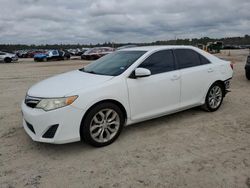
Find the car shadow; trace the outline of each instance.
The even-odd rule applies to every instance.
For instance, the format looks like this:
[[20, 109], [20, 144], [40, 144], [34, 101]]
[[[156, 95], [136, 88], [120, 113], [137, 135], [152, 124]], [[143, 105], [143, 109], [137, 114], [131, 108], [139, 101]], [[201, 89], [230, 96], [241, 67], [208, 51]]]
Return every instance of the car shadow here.
[[201, 109], [198, 107], [176, 113], [149, 120], [124, 127], [124, 128], [118, 140], [117, 140], [112, 144], [108, 146], [100, 148], [96, 148], [91, 146], [87, 144], [82, 141], [72, 143], [56, 145], [52, 144], [40, 143], [35, 143], [37, 149], [41, 151], [38, 151], [44, 153], [50, 152], [48, 153], [56, 153], [57, 155], [74, 153], [75, 154], [83, 152], [90, 152], [98, 150], [106, 150], [103, 148], [112, 147], [119, 147], [115, 144], [121, 145], [120, 144], [131, 135], [145, 132], [149, 132], [157, 127], [159, 130], [161, 127], [165, 127], [168, 126], [167, 128], [169, 128], [168, 124], [172, 124], [176, 122], [177, 121], [182, 121], [181, 118], [190, 118], [194, 115], [198, 115], [206, 113]]
[[126, 135], [128, 135], [134, 132], [150, 132], [157, 128], [158, 129], [162, 128], [160, 127], [174, 128], [178, 128], [176, 123], [182, 121], [186, 119], [186, 120], [193, 117], [192, 116], [196, 115], [200, 115], [206, 113], [206, 112], [199, 107], [195, 107], [190, 109], [179, 112], [173, 114], [167, 115], [149, 120], [148, 120], [138, 123], [131, 125], [125, 127], [120, 137], [121, 137], [121, 139], [125, 138], [126, 140]]

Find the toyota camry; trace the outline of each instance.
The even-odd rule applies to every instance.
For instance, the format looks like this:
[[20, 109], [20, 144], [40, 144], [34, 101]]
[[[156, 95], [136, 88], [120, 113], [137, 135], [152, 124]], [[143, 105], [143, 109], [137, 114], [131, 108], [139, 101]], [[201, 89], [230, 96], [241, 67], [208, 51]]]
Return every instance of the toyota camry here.
[[229, 89], [231, 79], [233, 74], [232, 65], [230, 62], [220, 59], [206, 52], [191, 46], [148, 46], [146, 47], [138, 47], [119, 50], [101, 58], [80, 69], [51, 77], [36, 84], [29, 89], [25, 98], [22, 103], [23, 123], [24, 128], [27, 133], [34, 141], [59, 144], [73, 142], [82, 140], [94, 146], [99, 147], [109, 145], [117, 139], [121, 132], [124, 126], [170, 114], [198, 106], [203, 107], [206, 111], [213, 112], [219, 109]]

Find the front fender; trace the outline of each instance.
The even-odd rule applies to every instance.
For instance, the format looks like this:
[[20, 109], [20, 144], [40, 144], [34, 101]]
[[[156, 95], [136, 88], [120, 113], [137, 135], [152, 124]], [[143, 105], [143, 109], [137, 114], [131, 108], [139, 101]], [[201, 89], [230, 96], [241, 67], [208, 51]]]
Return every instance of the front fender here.
[[105, 83], [103, 83], [97, 86], [92, 86], [94, 87], [86, 89], [82, 89], [74, 94], [79, 96], [77, 100], [72, 104], [75, 107], [83, 110], [86, 111], [94, 105], [99, 102], [107, 100], [113, 100], [118, 102], [123, 106], [126, 111], [127, 115], [127, 118], [130, 118], [130, 113], [129, 100], [128, 93], [125, 80], [124, 78], [115, 78]]

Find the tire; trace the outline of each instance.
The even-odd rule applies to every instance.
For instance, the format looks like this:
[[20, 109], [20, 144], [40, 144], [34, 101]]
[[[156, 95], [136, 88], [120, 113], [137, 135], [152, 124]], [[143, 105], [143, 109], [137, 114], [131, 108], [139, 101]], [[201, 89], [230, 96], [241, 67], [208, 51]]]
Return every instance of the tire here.
[[47, 58], [43, 58], [43, 62], [47, 62], [48, 61]]
[[220, 107], [223, 101], [225, 91], [223, 85], [220, 83], [214, 83], [209, 89], [207, 95], [206, 94], [205, 104], [202, 106], [206, 111], [211, 112], [217, 111]]
[[[119, 107], [113, 103], [108, 102], [104, 102], [104, 103], [99, 104], [91, 109], [87, 113], [85, 117], [82, 122], [80, 132], [82, 140], [87, 143], [95, 147], [101, 147], [106, 146], [114, 142], [119, 136], [122, 130], [123, 126], [125, 122], [125, 118], [124, 115]], [[108, 122], [108, 117], [110, 120], [110, 125]]]
[[4, 59], [4, 62], [7, 63], [11, 63], [12, 61], [12, 59], [8, 57]]
[[250, 71], [247, 71], [246, 69], [245, 74], [247, 79], [250, 80]]

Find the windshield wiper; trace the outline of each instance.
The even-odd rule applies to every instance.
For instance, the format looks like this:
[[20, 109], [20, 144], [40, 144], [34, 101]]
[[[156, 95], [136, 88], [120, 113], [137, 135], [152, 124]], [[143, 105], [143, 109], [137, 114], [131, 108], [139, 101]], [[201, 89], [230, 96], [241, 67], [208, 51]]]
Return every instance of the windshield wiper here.
[[99, 74], [93, 71], [84, 71], [84, 72], [92, 74]]
[[94, 71], [87, 71], [83, 68], [79, 69], [79, 71], [80, 71], [92, 74], [101, 75], [109, 76], [113, 76], [114, 75], [110, 75], [98, 73]]
[[92, 71], [87, 71], [83, 68], [82, 68], [78, 70], [80, 70], [80, 71], [93, 74], [98, 74], [96, 72]]

